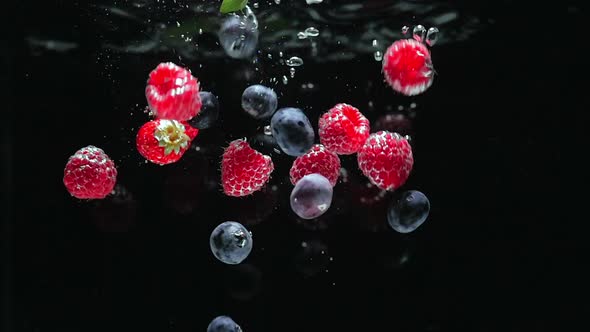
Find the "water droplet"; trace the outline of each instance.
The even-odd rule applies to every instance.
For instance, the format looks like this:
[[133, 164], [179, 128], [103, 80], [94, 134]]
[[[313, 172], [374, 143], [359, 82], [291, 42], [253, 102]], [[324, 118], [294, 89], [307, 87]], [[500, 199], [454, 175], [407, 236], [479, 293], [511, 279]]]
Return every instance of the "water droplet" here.
[[257, 3], [253, 3], [253, 7], [255, 8], [259, 8], [259, 4], [256, 2]]
[[279, 53], [279, 57], [283, 58], [281, 57], [283, 57], [283, 53], [281, 50]]
[[268, 59], [272, 59], [272, 54], [270, 53], [267, 54]]
[[372, 46], [375, 47], [379, 46], [378, 45], [378, 42], [375, 38], [372, 42]]
[[413, 37], [416, 41], [423, 42], [425, 39], [426, 34], [426, 30], [424, 26], [420, 25], [418, 25], [414, 27], [413, 32]]
[[176, 23], [177, 27], [180, 27], [180, 24], [177, 20]]
[[378, 51], [374, 52], [374, 57], [376, 61], [381, 61], [383, 59], [383, 55], [381, 51]]
[[414, 102], [413, 101], [410, 105], [411, 110], [412, 109], [416, 108], [417, 104]]
[[293, 78], [295, 77], [295, 74], [296, 70], [293, 66], [291, 69], [290, 67], [290, 77]]
[[306, 27], [305, 33], [310, 37], [315, 37], [319, 35], [319, 30], [317, 28], [313, 27], [308, 27], [307, 29]]
[[432, 46], [437, 42], [438, 38], [439, 32], [438, 28], [434, 27], [430, 27], [427, 32], [426, 39], [426, 43], [430, 46]]
[[280, 4], [281, 0], [274, 0], [274, 1], [277, 5]]
[[284, 85], [288, 84], [288, 78], [284, 75], [283, 74], [282, 81]]
[[268, 125], [264, 127], [264, 134], [270, 136], [272, 136], [272, 133], [270, 125]]
[[309, 5], [314, 4], [318, 4], [323, 2], [323, 0], [306, 0], [306, 3]]
[[409, 30], [409, 26], [403, 26], [401, 30], [402, 34], [406, 35], [407, 34]]
[[202, 35], [203, 31], [202, 28], [199, 28], [199, 32], [198, 30], [199, 35]]
[[292, 57], [286, 61], [286, 65], [289, 66], [294, 67], [303, 65], [303, 61], [301, 58], [294, 56]]

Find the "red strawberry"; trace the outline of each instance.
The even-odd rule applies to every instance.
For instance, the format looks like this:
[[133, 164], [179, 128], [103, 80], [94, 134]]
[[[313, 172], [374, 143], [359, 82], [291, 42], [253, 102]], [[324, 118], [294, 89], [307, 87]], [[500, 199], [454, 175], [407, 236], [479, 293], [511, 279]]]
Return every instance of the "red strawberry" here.
[[395, 190], [405, 183], [410, 173], [413, 166], [413, 161], [412, 148], [407, 140], [398, 134], [385, 131], [379, 131], [379, 132], [371, 134], [363, 146], [357, 154], [359, 167], [365, 176], [367, 176], [372, 183], [384, 190]]
[[434, 73], [430, 52], [424, 44], [413, 39], [402, 39], [394, 42], [387, 50], [384, 56], [383, 63], [383, 72], [386, 80], [391, 87], [396, 91], [409, 96], [416, 95], [422, 93], [432, 85]]
[[150, 73], [145, 92], [149, 106], [157, 118], [183, 121], [187, 121], [197, 115], [200, 111], [202, 104], [199, 94], [199, 83], [195, 77], [193, 77], [189, 71], [170, 62], [160, 64]]
[[328, 149], [338, 154], [353, 154], [361, 147], [369, 135], [370, 131], [369, 121], [358, 109], [348, 104], [341, 103], [336, 105], [331, 109], [320, 117], [318, 129], [321, 143]]
[[162, 120], [158, 119], [146, 123], [140, 128], [136, 138], [136, 143], [138, 151], [143, 157], [152, 162], [161, 165], [169, 164], [178, 161], [190, 146], [191, 141], [198, 135], [198, 129], [193, 128], [187, 124], [182, 123], [175, 120]]
[[303, 176], [310, 174], [317, 173], [327, 178], [332, 186], [336, 185], [340, 172], [340, 161], [337, 154], [328, 150], [322, 144], [316, 144], [305, 154], [296, 158], [290, 170], [290, 176], [291, 182], [294, 186]]
[[222, 162], [222, 181], [223, 189], [226, 195], [239, 197], [249, 195], [261, 189], [268, 180], [274, 169], [274, 165], [270, 157], [252, 149], [246, 141], [242, 139], [238, 139], [231, 142], [224, 152]]
[[105, 154], [103, 150], [94, 146], [90, 145], [79, 150], [73, 155], [69, 159], [65, 167], [63, 181], [66, 188], [71, 195], [80, 199], [102, 199], [112, 192], [116, 182], [117, 171], [113, 161]]

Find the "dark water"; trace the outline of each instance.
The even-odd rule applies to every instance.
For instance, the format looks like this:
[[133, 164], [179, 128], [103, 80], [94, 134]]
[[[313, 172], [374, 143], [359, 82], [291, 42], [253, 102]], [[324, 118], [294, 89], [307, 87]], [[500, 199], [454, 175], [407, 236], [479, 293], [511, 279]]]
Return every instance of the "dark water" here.
[[[140, 1], [24, 3], [18, 6], [15, 28], [24, 35], [8, 38], [16, 45], [5, 50], [2, 58], [6, 76], [4, 91], [12, 125], [6, 131], [7, 219], [4, 331], [204, 331], [211, 318], [221, 314], [231, 315], [246, 331], [552, 331], [550, 322], [569, 322], [568, 310], [552, 303], [571, 303], [578, 297], [572, 293], [582, 276], [570, 270], [577, 250], [564, 227], [549, 228], [550, 222], [564, 224], [572, 219], [554, 209], [565, 157], [564, 144], [579, 138], [581, 104], [574, 100], [584, 85], [575, 83], [581, 62], [572, 31], [582, 26], [579, 7], [565, 2], [536, 11], [552, 17], [550, 25], [538, 31], [540, 20], [515, 2], [329, 1], [309, 7], [304, 1], [284, 1], [279, 5], [259, 1], [260, 48], [259, 63], [228, 59], [218, 44], [214, 32], [219, 22], [217, 1]], [[288, 200], [291, 187], [287, 173], [293, 159], [263, 144], [265, 122], [253, 120], [240, 109], [239, 99], [244, 87], [261, 81], [277, 90], [280, 105], [304, 108], [316, 130], [318, 115], [340, 101], [358, 106], [374, 125], [391, 128], [393, 119], [405, 118], [402, 129], [411, 135], [416, 165], [404, 188], [423, 191], [430, 199], [431, 212], [427, 221], [413, 234], [397, 234], [387, 226], [385, 209], [391, 197], [368, 187], [352, 156], [341, 158], [348, 180], [337, 185], [331, 210], [316, 222], [302, 222], [290, 210]], [[179, 163], [162, 167], [145, 163], [134, 147], [136, 130], [146, 121], [144, 87], [149, 71], [165, 60], [189, 67], [202, 83], [201, 87], [218, 95], [222, 111], [215, 127], [202, 131]], [[382, 50], [401, 35], [402, 25], [438, 26], [442, 36], [431, 52], [437, 75], [428, 92], [412, 98], [394, 93], [383, 81], [380, 64], [373, 57], [375, 38]], [[225, 198], [219, 185], [221, 149], [233, 139], [246, 137], [260, 150], [272, 154], [276, 169], [266, 190], [244, 199]], [[63, 168], [69, 155], [89, 143], [103, 148], [119, 167], [117, 194], [101, 202], [83, 202], [72, 198], [62, 185]], [[227, 220], [241, 221], [254, 233], [254, 249], [243, 265], [228, 267], [216, 261], [208, 247], [209, 232], [218, 224]], [[278, 59], [282, 50], [285, 59], [296, 54], [305, 60], [292, 79]], [[315, 52], [308, 40], [298, 40], [296, 34], [310, 26], [320, 29]], [[556, 277], [567, 273], [569, 282], [555, 288]], [[286, 86], [280, 81], [283, 74], [290, 78]], [[547, 300], [565, 294], [561, 302]]]

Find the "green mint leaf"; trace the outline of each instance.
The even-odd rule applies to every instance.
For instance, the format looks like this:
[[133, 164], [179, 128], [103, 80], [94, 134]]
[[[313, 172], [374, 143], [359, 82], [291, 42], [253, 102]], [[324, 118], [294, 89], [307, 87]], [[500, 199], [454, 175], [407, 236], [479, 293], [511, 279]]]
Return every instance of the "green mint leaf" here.
[[220, 12], [225, 14], [226, 13], [234, 12], [243, 9], [246, 5], [248, 1], [249, 0], [223, 0], [220, 8]]

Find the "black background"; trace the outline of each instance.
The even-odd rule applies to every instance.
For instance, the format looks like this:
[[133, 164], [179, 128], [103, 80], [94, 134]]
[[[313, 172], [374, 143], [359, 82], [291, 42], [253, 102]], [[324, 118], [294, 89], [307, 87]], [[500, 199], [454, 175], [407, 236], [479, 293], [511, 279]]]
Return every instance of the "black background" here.
[[[143, 90], [148, 72], [162, 61], [177, 61], [174, 54], [127, 56], [97, 61], [98, 33], [81, 3], [47, 2], [19, 4], [5, 37], [3, 56], [3, 99], [11, 125], [4, 129], [5, 197], [3, 331], [204, 331], [211, 318], [224, 313], [231, 316], [247, 331], [559, 331], [589, 305], [579, 302], [584, 298], [582, 248], [569, 227], [582, 205], [560, 205], [575, 193], [562, 191], [562, 171], [576, 172], [568, 165], [566, 149], [582, 138], [584, 103], [575, 99], [583, 90], [581, 72], [586, 63], [575, 32], [582, 28], [582, 16], [573, 4], [561, 3], [549, 8], [519, 6], [509, 1], [455, 4], [477, 8], [496, 21], [470, 40], [433, 47], [433, 60], [438, 74], [432, 87], [423, 95], [409, 99], [393, 93], [382, 81], [379, 64], [366, 55], [353, 61], [322, 64], [307, 61], [290, 85], [277, 87], [280, 106], [302, 106], [315, 124], [319, 114], [340, 101], [357, 105], [374, 122], [388, 106], [417, 104], [412, 134], [416, 168], [404, 188], [421, 190], [430, 198], [432, 209], [427, 222], [411, 235], [398, 234], [386, 227], [383, 205], [366, 206], [357, 202], [365, 182], [356, 168], [354, 156], [341, 158], [351, 180], [337, 185], [332, 210], [315, 225], [298, 221], [288, 207], [290, 156], [272, 154], [276, 169], [269, 187], [276, 184], [278, 192], [266, 191], [241, 200], [224, 197], [217, 185], [221, 150], [230, 140], [260, 134], [265, 124], [250, 119], [239, 109], [239, 96], [248, 83], [234, 77], [240, 62], [229, 60], [183, 61], [203, 83], [201, 87], [220, 96], [221, 115], [216, 127], [201, 132], [195, 141], [202, 151], [190, 150], [179, 163], [163, 167], [144, 163], [134, 147], [134, 133], [145, 120]], [[62, 185], [63, 168], [69, 155], [89, 143], [103, 148], [118, 164], [118, 182], [128, 193], [122, 202], [84, 202], [72, 198]], [[254, 234], [254, 250], [245, 263], [237, 267], [224, 266], [209, 253], [208, 238], [213, 227], [226, 220], [242, 221]], [[70, 52], [34, 54], [22, 38], [43, 31], [52, 36], [71, 35], [73, 28], [80, 47]], [[303, 93], [298, 87], [305, 82], [315, 82], [318, 91]]]

